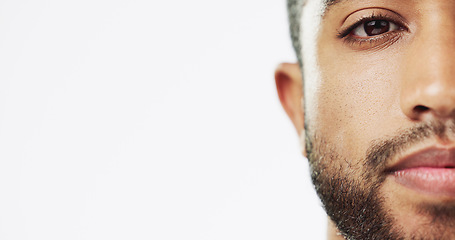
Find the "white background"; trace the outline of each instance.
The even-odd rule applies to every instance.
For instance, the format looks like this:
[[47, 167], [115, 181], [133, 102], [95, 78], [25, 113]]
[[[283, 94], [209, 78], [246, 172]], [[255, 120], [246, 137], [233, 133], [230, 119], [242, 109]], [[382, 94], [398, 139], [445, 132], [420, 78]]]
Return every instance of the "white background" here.
[[300, 154], [297, 135], [277, 100], [273, 77], [274, 66], [283, 61], [295, 61], [288, 34], [285, 1], [269, 0], [194, 1], [182, 0], [0, 0], [0, 239], [191, 239], [200, 240], [237, 239], [325, 239], [325, 217], [310, 182], [306, 160]]

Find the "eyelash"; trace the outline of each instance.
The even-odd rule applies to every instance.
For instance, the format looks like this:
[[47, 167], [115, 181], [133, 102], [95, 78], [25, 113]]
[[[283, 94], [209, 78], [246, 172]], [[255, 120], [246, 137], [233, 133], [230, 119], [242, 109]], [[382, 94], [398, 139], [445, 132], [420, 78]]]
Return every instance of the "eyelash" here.
[[[351, 26], [345, 29], [340, 31], [337, 35], [338, 39], [343, 39], [347, 43], [352, 45], [357, 44], [361, 45], [365, 43], [373, 45], [385, 40], [398, 40], [401, 35], [397, 34], [402, 31], [406, 31], [407, 29], [404, 24], [394, 18], [387, 15], [379, 14], [372, 13], [370, 16], [360, 18], [358, 21]], [[388, 32], [378, 35], [366, 38], [360, 38], [352, 36], [351, 33], [358, 27], [370, 21], [375, 21], [382, 20], [390, 22], [397, 25], [400, 30], [399, 31], [394, 31]]]

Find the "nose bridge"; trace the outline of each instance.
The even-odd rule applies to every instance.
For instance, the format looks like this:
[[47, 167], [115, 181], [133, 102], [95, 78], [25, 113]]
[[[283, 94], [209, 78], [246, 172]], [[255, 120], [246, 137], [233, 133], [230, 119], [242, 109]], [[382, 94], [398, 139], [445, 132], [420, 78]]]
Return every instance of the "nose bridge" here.
[[419, 119], [426, 115], [430, 114], [434, 117], [443, 118], [451, 116], [455, 114], [455, 15], [452, 13], [443, 15], [430, 14], [428, 18], [422, 21], [414, 39], [406, 54], [404, 74], [402, 78], [401, 101], [402, 110], [406, 115], [412, 119]]

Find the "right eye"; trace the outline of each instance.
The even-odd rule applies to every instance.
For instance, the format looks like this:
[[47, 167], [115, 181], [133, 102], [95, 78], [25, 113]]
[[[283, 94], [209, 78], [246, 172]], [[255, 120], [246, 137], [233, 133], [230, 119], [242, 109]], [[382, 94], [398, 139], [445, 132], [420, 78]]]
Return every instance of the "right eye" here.
[[384, 20], [370, 20], [372, 21], [367, 21], [363, 23], [362, 23], [354, 29], [352, 30], [351, 34], [357, 37], [364, 38], [383, 34], [391, 31], [395, 31], [400, 29], [400, 27], [396, 24], [390, 21]]

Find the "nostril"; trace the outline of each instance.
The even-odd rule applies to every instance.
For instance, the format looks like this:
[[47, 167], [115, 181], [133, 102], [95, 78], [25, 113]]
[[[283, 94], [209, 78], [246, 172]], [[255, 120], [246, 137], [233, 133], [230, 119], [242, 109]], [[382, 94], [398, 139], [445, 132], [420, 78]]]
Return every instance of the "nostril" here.
[[417, 114], [421, 114], [428, 111], [429, 109], [428, 107], [420, 105], [416, 106], [415, 106], [413, 110], [414, 113]]

